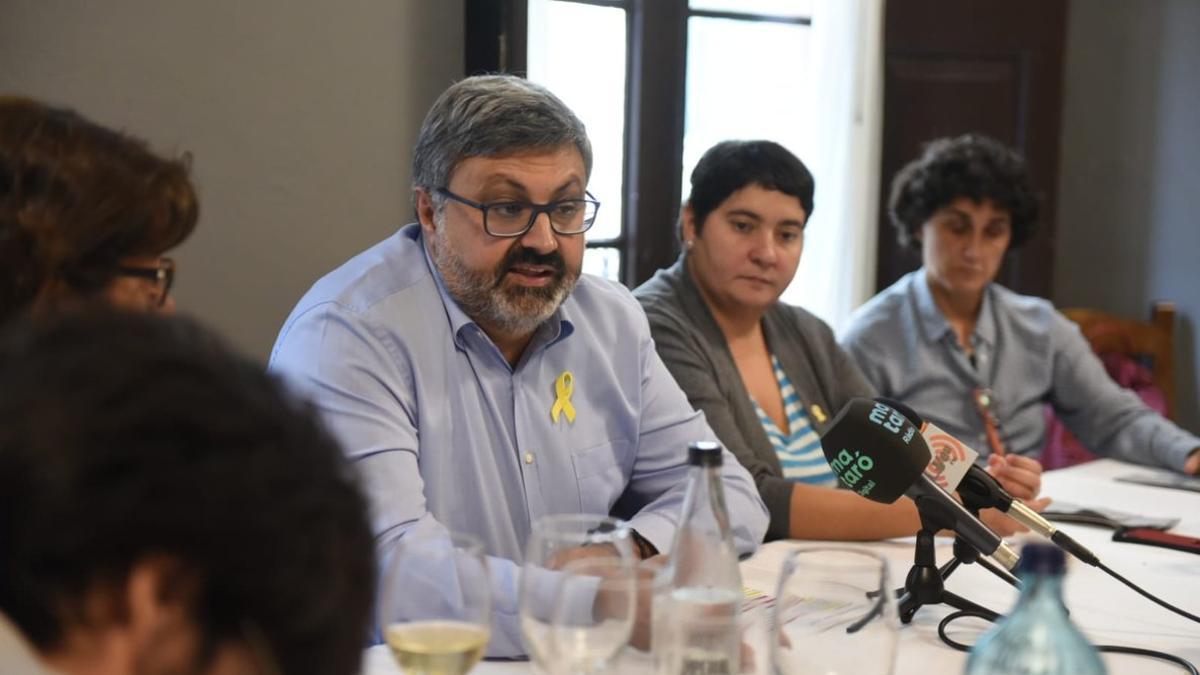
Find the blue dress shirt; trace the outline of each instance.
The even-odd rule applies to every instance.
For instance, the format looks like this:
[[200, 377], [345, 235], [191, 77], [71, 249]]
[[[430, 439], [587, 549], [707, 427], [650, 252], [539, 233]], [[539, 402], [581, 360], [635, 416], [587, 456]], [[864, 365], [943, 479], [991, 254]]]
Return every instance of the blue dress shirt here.
[[855, 311], [841, 342], [880, 394], [903, 402], [985, 456], [990, 452], [984, 421], [971, 395], [975, 389], [991, 389], [991, 411], [1000, 425], [1000, 435], [1010, 452], [1038, 458], [1045, 442], [1046, 424], [1043, 404], [1049, 403], [1067, 426], [1094, 454], [1181, 470], [1190, 451], [1200, 446], [1200, 440], [1147, 407], [1134, 393], [1114, 383], [1078, 328], [1044, 299], [1020, 295], [995, 283], [986, 287], [974, 332], [970, 337], [975, 355], [973, 363], [933, 298], [923, 269], [908, 274]]
[[[695, 412], [658, 357], [642, 310], [626, 288], [586, 274], [552, 317], [539, 328], [518, 363], [511, 367], [489, 336], [454, 303], [426, 252], [419, 225], [412, 224], [352, 259], [316, 283], [301, 300], [283, 326], [272, 353], [270, 368], [311, 399], [358, 469], [370, 500], [380, 559], [385, 562], [407, 529], [444, 527], [480, 537], [488, 554], [495, 602], [490, 657], [524, 654], [516, 618], [520, 564], [533, 521], [546, 514], [589, 513], [628, 516], [632, 527], [664, 553], [671, 545], [686, 483], [686, 446], [691, 441], [716, 439], [700, 412]], [[738, 552], [751, 553], [764, 536], [768, 516], [751, 478], [728, 451], [722, 472]], [[573, 376], [574, 421], [552, 418], [558, 378], [568, 370]]]

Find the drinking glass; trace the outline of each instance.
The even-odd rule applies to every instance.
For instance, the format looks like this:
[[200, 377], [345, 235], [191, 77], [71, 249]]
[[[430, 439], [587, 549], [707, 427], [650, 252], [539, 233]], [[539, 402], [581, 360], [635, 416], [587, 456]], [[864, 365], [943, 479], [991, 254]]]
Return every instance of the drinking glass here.
[[783, 675], [818, 673], [825, 675], [885, 675], [893, 672], [898, 634], [898, 616], [887, 560], [873, 553], [849, 548], [802, 548], [791, 552], [785, 560], [777, 589], [772, 630], [772, 644], [777, 671]]
[[[577, 559], [563, 566], [552, 615], [551, 642], [554, 652], [552, 670], [578, 674], [602, 672], [630, 640], [637, 607], [636, 569], [628, 560], [616, 556]], [[595, 603], [579, 602], [579, 598], [595, 597]]]
[[377, 624], [394, 657], [406, 674], [431, 675], [464, 675], [479, 661], [490, 638], [491, 588], [486, 559], [483, 555], [481, 542], [472, 535], [443, 532], [409, 532], [402, 539], [387, 564], [381, 579], [381, 592], [378, 598]]
[[527, 544], [519, 589], [519, 612], [522, 635], [527, 651], [537, 667], [544, 672], [558, 672], [564, 669], [566, 660], [558, 656], [554, 628], [554, 615], [582, 617], [596, 610], [595, 600], [604, 596], [596, 594], [599, 587], [596, 581], [589, 582], [596, 587], [590, 589], [584, 579], [577, 579], [563, 588], [563, 580], [572, 574], [565, 567], [573, 563], [582, 568], [584, 561], [615, 561], [618, 566], [633, 568], [634, 558], [631, 534], [625, 522], [607, 516], [580, 514], [556, 514], [537, 519]]

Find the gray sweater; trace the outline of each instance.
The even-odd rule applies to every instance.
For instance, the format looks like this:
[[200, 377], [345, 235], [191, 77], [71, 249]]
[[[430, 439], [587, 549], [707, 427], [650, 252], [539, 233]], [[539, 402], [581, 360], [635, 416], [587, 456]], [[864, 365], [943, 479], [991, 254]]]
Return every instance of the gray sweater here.
[[[724, 337], [686, 267], [687, 254], [633, 291], [646, 312], [658, 353], [694, 407], [703, 412], [716, 435], [752, 475], [771, 516], [766, 540], [789, 537], [791, 496], [794, 483], [784, 478], [774, 447], [764, 431]], [[853, 397], [872, 397], [876, 394], [847, 354], [839, 347], [829, 326], [805, 309], [777, 302], [764, 314], [763, 325], [766, 341], [796, 390], [816, 432], [822, 435], [838, 411]]]

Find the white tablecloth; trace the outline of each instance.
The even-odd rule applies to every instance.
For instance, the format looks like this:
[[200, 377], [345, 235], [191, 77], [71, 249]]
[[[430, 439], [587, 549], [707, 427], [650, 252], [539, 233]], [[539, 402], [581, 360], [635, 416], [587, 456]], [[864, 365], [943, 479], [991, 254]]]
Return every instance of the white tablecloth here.
[[[1167, 651], [1200, 665], [1200, 624], [1192, 623], [1148, 601], [1102, 571], [1072, 560], [1066, 582], [1066, 598], [1072, 617], [1094, 643], [1127, 645]], [[1074, 504], [1109, 508], [1150, 516], [1172, 516], [1182, 518], [1175, 531], [1200, 536], [1200, 494], [1113, 481], [1114, 476], [1154, 471], [1107, 459], [1045, 474], [1043, 494]], [[1149, 546], [1112, 542], [1110, 529], [1066, 524], [1061, 528], [1098, 554], [1106, 565], [1151, 592], [1195, 614], [1200, 613], [1200, 555]], [[940, 605], [920, 608], [911, 624], [902, 627], [895, 673], [901, 675], [932, 673], [962, 673], [967, 656], [944, 645], [937, 636], [937, 624], [951, 609]], [[1016, 591], [976, 565], [960, 566], [947, 583], [947, 589], [1005, 614], [1015, 601]], [[791, 547], [816, 545], [820, 542], [772, 542], [741, 564], [745, 585], [772, 592], [783, 556]], [[1139, 657], [1107, 654], [1103, 656], [1111, 675], [1183, 672], [1175, 665]], [[912, 561], [913, 541], [908, 539], [853, 545], [880, 553], [890, 559], [896, 583], [900, 585]], [[363, 675], [397, 675], [400, 671], [384, 646], [377, 646], [365, 652]], [[528, 662], [485, 661], [472, 671], [476, 675], [528, 674], [532, 671]], [[614, 672], [649, 672], [649, 661], [637, 653], [623, 656]], [[951, 627], [951, 635], [967, 643], [974, 640], [976, 623], [965, 619], [959, 628]], [[938, 562], [946, 562], [951, 554], [951, 539], [938, 539]]]

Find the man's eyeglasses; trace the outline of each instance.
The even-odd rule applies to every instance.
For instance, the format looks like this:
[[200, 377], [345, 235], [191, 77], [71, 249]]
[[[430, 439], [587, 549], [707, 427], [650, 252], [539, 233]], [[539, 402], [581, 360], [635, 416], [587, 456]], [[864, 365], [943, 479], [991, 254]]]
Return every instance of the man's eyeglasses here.
[[118, 275], [147, 279], [155, 283], [157, 294], [157, 307], [162, 307], [165, 303], [173, 283], [175, 272], [175, 263], [171, 258], [161, 257], [155, 266], [150, 267], [130, 266], [118, 266], [117, 271]]
[[587, 199], [566, 199], [544, 204], [538, 204], [516, 201], [501, 201], [485, 203], [476, 202], [453, 193], [445, 188], [437, 188], [436, 193], [444, 197], [477, 209], [482, 212], [484, 229], [490, 236], [511, 238], [522, 236], [531, 229], [538, 216], [543, 213], [548, 214], [553, 232], [562, 235], [575, 235], [585, 233], [594, 223], [600, 203], [588, 192]]

